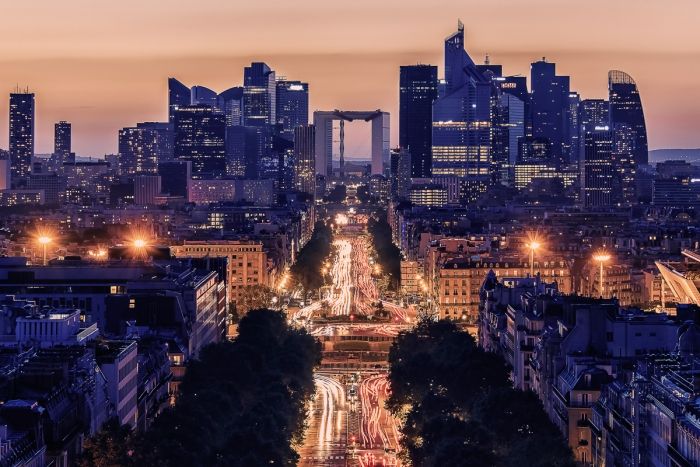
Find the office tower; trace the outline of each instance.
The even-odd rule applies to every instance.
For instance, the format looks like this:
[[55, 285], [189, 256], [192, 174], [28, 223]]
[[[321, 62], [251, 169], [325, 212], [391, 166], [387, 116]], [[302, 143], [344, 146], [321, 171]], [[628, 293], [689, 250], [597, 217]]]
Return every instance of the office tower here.
[[502, 77], [498, 76], [493, 78], [493, 82], [498, 90], [497, 96], [494, 100], [492, 115], [493, 131], [492, 136], [494, 173], [495, 181], [508, 185], [512, 185], [513, 177], [513, 168], [518, 159], [519, 149], [519, 141], [526, 136], [526, 117], [528, 96], [525, 77]]
[[580, 115], [579, 107], [581, 102], [580, 95], [576, 92], [570, 92], [568, 99], [569, 110], [568, 115], [568, 131], [570, 140], [570, 144], [568, 158], [568, 163], [573, 164], [577, 164], [580, 157], [580, 138], [581, 132], [579, 119]]
[[531, 104], [532, 136], [536, 138], [548, 138], [552, 144], [552, 156], [554, 164], [561, 165], [569, 162], [570, 139], [569, 130], [569, 95], [570, 91], [569, 76], [556, 76], [556, 65], [543, 60], [531, 64]]
[[579, 107], [579, 125], [581, 129], [582, 135], [588, 132], [592, 132], [597, 128], [601, 129], [610, 125], [609, 116], [609, 102], [604, 99], [586, 99], [581, 101]]
[[613, 194], [613, 203], [625, 206], [630, 206], [636, 203], [637, 197], [637, 165], [634, 159], [634, 150], [636, 142], [636, 131], [631, 125], [623, 123], [618, 123], [612, 131], [613, 141], [613, 146], [612, 159], [615, 172], [615, 188]]
[[193, 178], [218, 178], [224, 176], [226, 172], [225, 134], [225, 119], [224, 115], [208, 106], [196, 105], [177, 108], [174, 118], [174, 154], [176, 159], [191, 161]]
[[315, 129], [314, 125], [308, 125], [297, 126], [294, 130], [294, 150], [295, 158], [294, 185], [296, 190], [313, 195], [315, 190]]
[[65, 121], [61, 121], [55, 124], [54, 143], [54, 156], [59, 166], [60, 166], [65, 162], [75, 162], [74, 154], [72, 157], [71, 154], [71, 124]]
[[165, 128], [161, 128], [155, 123], [143, 123], [133, 127], [129, 127], [119, 130], [118, 138], [119, 156], [119, 170], [122, 175], [153, 174], [157, 173], [158, 163], [169, 160], [169, 155], [171, 150], [170, 135], [166, 123]]
[[586, 207], [609, 207], [614, 203], [613, 194], [616, 172], [612, 158], [613, 146], [613, 136], [612, 131], [600, 130], [585, 133], [584, 137], [582, 159], [580, 164], [581, 170], [582, 201]]
[[203, 86], [196, 85], [191, 88], [190, 93], [190, 105], [204, 105], [209, 106], [213, 108], [217, 107], [217, 103], [218, 97], [217, 93], [210, 89]]
[[445, 94], [439, 97], [433, 105], [432, 154], [432, 177], [447, 176], [455, 176], [460, 178], [460, 198], [462, 203], [468, 203], [476, 200], [492, 183], [491, 112], [492, 82], [480, 73], [464, 48], [464, 28], [460, 21], [457, 31], [445, 40]]
[[151, 205], [155, 205], [155, 198], [161, 194], [161, 176], [153, 174], [155, 175], [138, 175], [134, 177], [134, 204], [142, 206]]
[[[277, 156], [276, 177], [276, 188], [281, 191], [288, 191], [293, 189], [295, 164], [294, 144], [292, 140], [287, 139], [278, 134], [272, 134], [272, 154]], [[270, 179], [274, 179], [271, 172], [266, 178]]]
[[166, 122], [141, 122], [136, 125], [137, 128], [150, 130], [156, 132], [158, 136], [157, 153], [158, 162], [172, 160], [174, 156], [174, 130], [172, 125]]
[[34, 129], [35, 107], [35, 98], [34, 94], [27, 91], [21, 92], [10, 93], [9, 123], [9, 150], [11, 165], [11, 177], [12, 185], [18, 187], [24, 185], [31, 172], [32, 158], [34, 154]]
[[168, 78], [168, 120], [170, 124], [174, 123], [175, 112], [178, 108], [191, 105], [191, 92], [190, 88], [186, 86], [175, 78]]
[[617, 125], [627, 125], [633, 132], [633, 160], [635, 165], [648, 164], [648, 153], [647, 134], [643, 109], [640, 97], [635, 81], [627, 74], [621, 71], [613, 70], [608, 73], [610, 114], [610, 126], [614, 132]]
[[217, 99], [217, 106], [223, 113], [225, 117], [227, 127], [238, 126], [242, 124], [243, 94], [243, 87], [233, 87], [220, 93]]
[[174, 161], [159, 162], [158, 167], [158, 173], [161, 178], [161, 193], [173, 196], [181, 196], [187, 201], [188, 195], [189, 184], [192, 177], [192, 163], [189, 161], [180, 161], [176, 160]]
[[399, 146], [407, 150], [411, 157], [411, 176], [415, 178], [427, 178], [431, 176], [432, 156], [431, 150], [432, 144], [432, 106], [437, 96], [437, 67], [430, 65], [400, 66]]
[[550, 140], [546, 138], [537, 138], [528, 136], [520, 139], [519, 142], [517, 163], [522, 164], [541, 164], [551, 166], [552, 156], [552, 145]]
[[276, 81], [276, 121], [279, 125], [279, 132], [280, 136], [289, 141], [293, 141], [295, 128], [302, 125], [307, 125], [309, 121], [309, 98], [308, 83], [297, 81], [290, 81], [283, 79]]
[[276, 93], [275, 72], [270, 69], [265, 63], [259, 62], [253, 62], [249, 67], [245, 67], [244, 74], [243, 109], [243, 126], [256, 126], [271, 125], [276, 123]]
[[390, 190], [392, 198], [399, 199], [408, 199], [411, 184], [412, 158], [410, 152], [406, 149], [402, 148], [392, 149], [391, 158], [391, 167]]

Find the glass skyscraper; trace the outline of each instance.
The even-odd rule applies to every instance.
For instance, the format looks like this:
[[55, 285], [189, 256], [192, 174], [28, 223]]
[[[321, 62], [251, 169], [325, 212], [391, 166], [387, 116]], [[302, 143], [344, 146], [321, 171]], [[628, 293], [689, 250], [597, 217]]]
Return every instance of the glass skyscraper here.
[[186, 86], [178, 80], [174, 78], [168, 78], [168, 111], [169, 123], [174, 123], [175, 112], [178, 108], [191, 105], [191, 92], [190, 88]]
[[225, 139], [226, 124], [224, 114], [205, 105], [192, 105], [178, 108], [175, 112], [174, 119], [175, 138], [174, 143], [174, 154], [176, 159], [192, 161], [192, 173], [194, 178], [220, 178], [226, 174], [226, 162]]
[[648, 164], [648, 149], [646, 125], [640, 96], [635, 82], [632, 77], [621, 71], [613, 70], [608, 73], [610, 116], [610, 125], [613, 130], [619, 125], [626, 125], [633, 133], [633, 145], [632, 152], [635, 165]]
[[468, 203], [476, 200], [492, 183], [491, 109], [491, 100], [494, 90], [492, 82], [482, 74], [464, 49], [464, 27], [460, 21], [457, 31], [445, 40], [445, 82], [441, 94], [433, 106], [432, 145], [432, 177], [459, 177], [459, 195], [461, 203]]
[[32, 160], [34, 153], [34, 132], [35, 110], [35, 97], [33, 93], [25, 92], [10, 93], [9, 122], [9, 151], [11, 166], [11, 182], [15, 187], [24, 185], [31, 172]]
[[432, 168], [432, 107], [437, 95], [437, 67], [430, 65], [416, 65], [412, 66], [401, 66], [400, 71], [399, 133], [399, 146], [411, 155], [411, 178], [427, 178], [431, 176]]
[[54, 127], [54, 156], [59, 165], [61, 165], [65, 162], [75, 162], [71, 155], [71, 123], [64, 121], [58, 121]]
[[220, 93], [217, 99], [217, 107], [224, 113], [227, 127], [238, 126], [242, 124], [243, 102], [243, 87], [232, 87]]
[[249, 66], [244, 68], [243, 113], [243, 126], [256, 126], [271, 125], [276, 123], [276, 91], [275, 72], [271, 70], [267, 64], [260, 62], [254, 62]]
[[613, 135], [611, 131], [601, 130], [584, 133], [584, 147], [581, 164], [582, 199], [585, 207], [611, 207], [614, 201], [613, 192], [616, 181], [616, 172], [612, 158], [613, 148]]
[[559, 166], [568, 163], [572, 158], [570, 152], [571, 143], [569, 132], [569, 99], [570, 89], [569, 76], [556, 76], [556, 64], [543, 60], [531, 63], [531, 103], [532, 137], [549, 139], [552, 145], [552, 153], [553, 163]]
[[276, 82], [276, 119], [279, 126], [279, 135], [283, 138], [289, 141], [294, 141], [295, 129], [299, 126], [309, 124], [309, 93], [308, 84], [300, 81], [292, 81], [281, 79]]

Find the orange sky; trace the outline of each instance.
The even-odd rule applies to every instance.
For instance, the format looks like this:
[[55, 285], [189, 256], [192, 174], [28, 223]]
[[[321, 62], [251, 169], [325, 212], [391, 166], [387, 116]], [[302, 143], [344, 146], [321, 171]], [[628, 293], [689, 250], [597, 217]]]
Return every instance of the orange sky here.
[[[572, 75], [572, 87], [586, 97], [605, 96], [607, 69], [617, 68], [628, 72], [638, 83], [647, 117], [650, 147], [700, 147], [700, 27], [700, 0], [529, 0], [424, 0], [282, 1], [200, 0], [125, 0], [105, 3], [88, 0], [5, 1], [0, 8], [0, 88], [6, 95], [0, 99], [0, 147], [7, 147], [7, 95], [17, 84], [29, 86], [37, 95], [37, 153], [52, 151], [54, 122], [63, 119], [73, 122], [73, 148], [80, 155], [99, 155], [117, 150], [117, 129], [142, 121], [166, 119], [166, 78], [173, 75], [189, 85], [201, 84], [219, 91], [242, 82], [242, 67], [252, 60], [264, 60], [279, 74], [311, 83], [311, 109], [388, 109], [392, 114], [393, 145], [397, 139], [398, 66], [418, 62], [442, 65], [442, 40], [454, 30], [458, 16], [465, 23], [467, 49], [478, 62], [488, 52], [493, 63], [503, 63], [506, 74], [529, 74], [529, 63], [543, 56], [557, 63], [559, 72]], [[348, 154], [361, 154], [368, 146], [362, 138], [367, 129], [349, 128]]]

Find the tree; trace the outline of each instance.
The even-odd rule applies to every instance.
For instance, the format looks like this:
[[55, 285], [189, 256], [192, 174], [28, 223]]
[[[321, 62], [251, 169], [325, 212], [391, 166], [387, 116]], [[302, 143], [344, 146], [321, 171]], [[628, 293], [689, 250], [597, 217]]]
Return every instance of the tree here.
[[271, 305], [275, 293], [271, 288], [261, 284], [257, 284], [244, 287], [236, 303], [236, 310], [239, 317], [251, 310], [265, 308]]
[[86, 439], [83, 447], [83, 451], [77, 463], [77, 467], [103, 467], [124, 466], [133, 464], [130, 456], [130, 452], [133, 439], [133, 435], [130, 427], [126, 425], [121, 425], [116, 418], [112, 418], [105, 423], [99, 432], [93, 436]]
[[411, 331], [400, 333], [389, 352], [391, 395], [387, 402], [388, 409], [402, 420], [402, 443], [405, 460], [415, 465], [430, 466], [507, 466], [570, 467], [574, 465], [571, 451], [556, 428], [549, 420], [536, 396], [532, 393], [515, 390], [511, 387], [508, 367], [498, 355], [486, 352], [477, 346], [473, 337], [448, 320], [434, 321], [423, 319]]
[[138, 438], [134, 444], [133, 462], [137, 465], [168, 466], [202, 466], [221, 465], [246, 467], [252, 465], [295, 465], [298, 457], [292, 445], [302, 439], [306, 412], [306, 405], [314, 391], [313, 370], [320, 362], [320, 344], [305, 331], [288, 326], [285, 316], [280, 312], [262, 309], [250, 311], [240, 319], [238, 337], [232, 342], [222, 342], [205, 347], [197, 358], [189, 363], [181, 386], [177, 404], [156, 419], [151, 430]]

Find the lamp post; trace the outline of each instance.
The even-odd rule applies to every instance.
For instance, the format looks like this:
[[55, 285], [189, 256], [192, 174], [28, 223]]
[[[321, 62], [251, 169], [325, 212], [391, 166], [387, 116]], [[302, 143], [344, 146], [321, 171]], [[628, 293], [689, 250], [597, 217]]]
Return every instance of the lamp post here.
[[147, 245], [147, 241], [141, 238], [137, 238], [133, 240], [132, 245], [134, 252], [134, 256], [138, 258], [145, 256], [145, 253]]
[[542, 245], [537, 241], [531, 241], [528, 245], [528, 247], [530, 251], [530, 274], [534, 279], [534, 257], [535, 251], [539, 249]]
[[47, 247], [52, 241], [51, 237], [45, 235], [41, 235], [43, 236], [38, 237], [38, 242], [42, 245], [43, 249], [43, 265], [46, 266], [47, 264]]
[[599, 272], [600, 288], [601, 296], [603, 299], [605, 294], [604, 275], [604, 263], [610, 260], [611, 256], [607, 253], [601, 252], [594, 255], [593, 259], [599, 263]]

